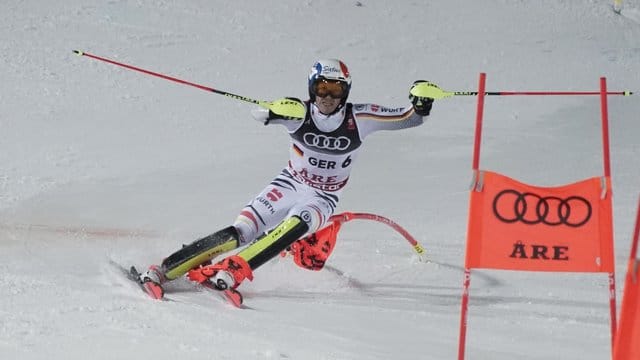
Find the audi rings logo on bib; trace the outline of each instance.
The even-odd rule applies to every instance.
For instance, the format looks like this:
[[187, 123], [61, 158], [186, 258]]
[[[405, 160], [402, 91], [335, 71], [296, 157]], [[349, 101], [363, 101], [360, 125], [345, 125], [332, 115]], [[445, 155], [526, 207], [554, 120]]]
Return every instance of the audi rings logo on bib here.
[[308, 133], [304, 133], [303, 140], [306, 145], [311, 146], [318, 148], [330, 150], [347, 150], [351, 143], [351, 141], [347, 136], [334, 137], [328, 136], [322, 134]]
[[592, 207], [588, 200], [579, 196], [570, 196], [564, 199], [556, 196], [548, 196], [544, 197], [534, 193], [528, 192], [521, 193], [512, 189], [500, 191], [493, 200], [493, 212], [498, 219], [506, 223], [510, 223], [521, 222], [528, 225], [544, 224], [550, 226], [566, 225], [570, 227], [578, 227], [582, 226], [588, 222], [592, 215]]

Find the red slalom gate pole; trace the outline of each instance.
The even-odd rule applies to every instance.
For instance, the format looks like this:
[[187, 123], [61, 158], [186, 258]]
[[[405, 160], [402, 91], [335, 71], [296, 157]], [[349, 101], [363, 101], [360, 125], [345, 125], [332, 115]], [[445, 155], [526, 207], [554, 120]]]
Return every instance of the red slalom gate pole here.
[[639, 198], [637, 210], [637, 214], [635, 226], [633, 236], [633, 241], [632, 246], [630, 252], [629, 262], [631, 262], [635, 263], [637, 256], [638, 244], [640, 237], [640, 198]]
[[386, 224], [401, 234], [409, 243], [414, 249], [419, 256], [423, 255], [425, 250], [411, 234], [401, 226], [393, 221], [383, 216], [370, 213], [364, 213], [342, 212], [344, 213], [337, 214], [330, 217], [329, 222], [333, 222], [342, 223], [356, 219], [371, 220]]
[[640, 262], [637, 258], [638, 243], [640, 239], [640, 197], [639, 199], [637, 209], [635, 225], [625, 279], [624, 293], [621, 304], [620, 322], [613, 348], [613, 360], [621, 360], [636, 359], [640, 358], [640, 347], [637, 340], [640, 333], [640, 300], [640, 288], [637, 283], [640, 278], [638, 271], [638, 266]]
[[[471, 191], [478, 191], [479, 173], [480, 149], [483, 119], [486, 81], [486, 73], [480, 73], [478, 84], [479, 91], [475, 93], [478, 95], [477, 105], [475, 135], [472, 167], [473, 173], [473, 182], [471, 187]], [[464, 360], [466, 349], [466, 342], [468, 315], [469, 299], [469, 293], [471, 273], [471, 268], [467, 266], [467, 261], [465, 258], [465, 264], [463, 282], [463, 291], [461, 299], [461, 307], [459, 331], [458, 360]]]

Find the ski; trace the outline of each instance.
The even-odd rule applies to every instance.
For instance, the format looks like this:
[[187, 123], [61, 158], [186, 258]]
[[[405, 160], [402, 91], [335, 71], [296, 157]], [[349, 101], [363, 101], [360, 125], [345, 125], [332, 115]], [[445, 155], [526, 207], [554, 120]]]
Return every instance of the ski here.
[[148, 295], [152, 298], [158, 300], [162, 300], [164, 297], [164, 291], [161, 285], [156, 283], [152, 281], [141, 281], [140, 279], [141, 273], [134, 267], [136, 266], [131, 266], [129, 270], [129, 275], [128, 276], [130, 280], [134, 281], [139, 284], [140, 288]]
[[[164, 295], [163, 287], [151, 281], [145, 282], [140, 281], [140, 273], [135, 266], [132, 266], [128, 269], [124, 266], [113, 261], [110, 261], [111, 264], [120, 270], [125, 277], [129, 280], [136, 283], [148, 296], [154, 299], [164, 301], [169, 300]], [[243, 303], [243, 297], [241, 293], [234, 289], [219, 290], [211, 281], [206, 281], [202, 283], [197, 283], [206, 289], [216, 293], [219, 297], [227, 303], [237, 308], [247, 308]]]
[[205, 288], [214, 291], [218, 293], [231, 305], [237, 308], [247, 308], [243, 304], [243, 298], [242, 294], [238, 291], [234, 289], [227, 289], [223, 290], [219, 289], [209, 280], [199, 284]]
[[150, 281], [146, 282], [142, 282], [140, 279], [140, 272], [133, 265], [128, 269], [120, 264], [110, 260], [111, 264], [120, 270], [127, 279], [134, 282], [150, 297], [157, 300], [165, 300], [164, 295], [164, 290], [160, 285]]

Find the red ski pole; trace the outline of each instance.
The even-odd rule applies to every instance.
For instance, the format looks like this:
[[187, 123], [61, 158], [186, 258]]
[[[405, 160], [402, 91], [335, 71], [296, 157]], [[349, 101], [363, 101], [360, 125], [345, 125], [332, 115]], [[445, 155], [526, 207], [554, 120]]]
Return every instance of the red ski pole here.
[[302, 105], [292, 108], [290, 103], [285, 104], [282, 100], [271, 102], [260, 100], [258, 100], [243, 96], [220, 90], [210, 87], [187, 81], [155, 72], [119, 62], [74, 49], [73, 52], [79, 56], [84, 56], [118, 66], [167, 80], [194, 87], [199, 89], [229, 97], [234, 99], [256, 104], [266, 109], [273, 110], [289, 105], [287, 108], [291, 118], [304, 118], [306, 110]]

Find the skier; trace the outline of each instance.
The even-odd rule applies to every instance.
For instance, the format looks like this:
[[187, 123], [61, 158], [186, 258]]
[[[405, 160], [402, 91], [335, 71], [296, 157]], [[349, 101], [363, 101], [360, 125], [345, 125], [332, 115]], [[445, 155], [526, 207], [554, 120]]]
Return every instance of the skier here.
[[[286, 249], [293, 251], [298, 263], [316, 264], [314, 270], [320, 269], [333, 248], [333, 244], [324, 244], [309, 237], [296, 241], [306, 234], [312, 234], [326, 225], [338, 204], [342, 191], [345, 187], [363, 141], [371, 133], [381, 130], [398, 130], [422, 125], [434, 102], [427, 95], [432, 84], [423, 80], [415, 81], [410, 90], [410, 106], [391, 108], [370, 104], [353, 104], [347, 102], [352, 82], [347, 66], [338, 59], [323, 59], [314, 63], [308, 77], [309, 100], [304, 101], [294, 98], [283, 98], [274, 102], [270, 110], [260, 109], [252, 111], [253, 117], [265, 125], [283, 125], [291, 137], [288, 165], [255, 197], [242, 210], [233, 225], [194, 242], [164, 259], [160, 266], [153, 265], [140, 276], [140, 282], [156, 289], [159, 298], [163, 295], [161, 284], [188, 273], [189, 279], [203, 283], [210, 280], [218, 290], [236, 289], [244, 279], [253, 280], [253, 270]], [[211, 266], [211, 258], [249, 244], [241, 251]]]

